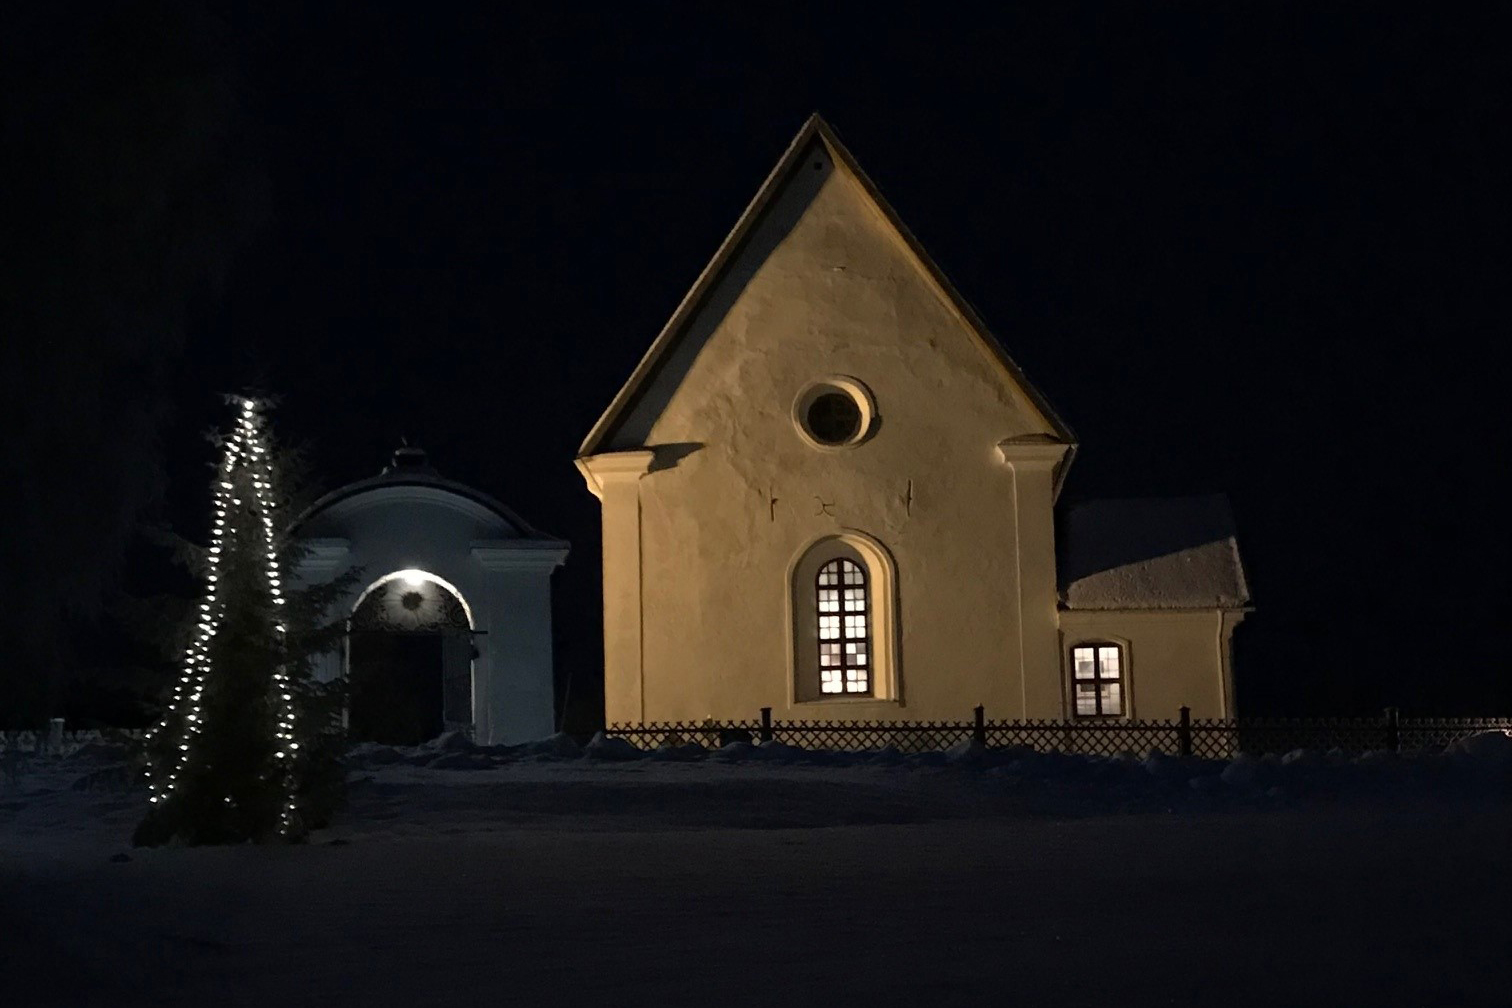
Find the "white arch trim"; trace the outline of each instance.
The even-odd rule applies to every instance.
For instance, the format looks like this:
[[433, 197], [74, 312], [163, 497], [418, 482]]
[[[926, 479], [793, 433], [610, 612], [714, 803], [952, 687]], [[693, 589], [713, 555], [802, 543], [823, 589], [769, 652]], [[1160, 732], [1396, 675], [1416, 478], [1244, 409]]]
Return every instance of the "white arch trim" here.
[[[789, 704], [797, 705], [884, 703], [902, 706], [903, 686], [901, 672], [901, 638], [896, 562], [885, 546], [867, 533], [854, 529], [843, 529], [814, 538], [794, 553], [788, 564], [785, 582]], [[816, 699], [800, 699], [799, 676], [817, 675], [817, 654], [810, 656], [805, 646], [800, 654], [799, 618], [807, 618], [807, 600], [812, 594], [812, 584], [806, 576], [799, 585], [799, 572], [823, 560], [826, 547], [832, 544], [843, 544], [856, 552], [866, 564], [872, 614], [873, 696], [851, 698], [831, 695]]]
[[354, 614], [368, 596], [377, 589], [396, 580], [401, 580], [411, 584], [426, 582], [433, 583], [455, 596], [461, 604], [468, 621], [469, 629], [476, 630], [477, 626], [473, 613], [465, 595], [451, 583], [427, 571], [415, 568], [411, 568], [393, 572], [378, 579], [364, 589], [352, 607]]

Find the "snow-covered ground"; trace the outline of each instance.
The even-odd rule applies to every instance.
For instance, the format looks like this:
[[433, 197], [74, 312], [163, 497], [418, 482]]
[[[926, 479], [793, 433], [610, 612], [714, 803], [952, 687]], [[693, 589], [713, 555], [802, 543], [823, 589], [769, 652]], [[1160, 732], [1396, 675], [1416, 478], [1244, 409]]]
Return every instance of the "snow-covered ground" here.
[[1245, 766], [1004, 754], [829, 757], [776, 749], [688, 761], [489, 753], [368, 751], [340, 821], [305, 846], [132, 850], [126, 841], [144, 806], [140, 791], [70, 786], [93, 767], [85, 758], [40, 760], [0, 793], [0, 1000], [14, 1005], [439, 1005], [537, 1003], [768, 1005], [1507, 1005], [1512, 987], [1512, 890], [1507, 875], [1512, 826], [1504, 755], [1348, 760], [1315, 754]]

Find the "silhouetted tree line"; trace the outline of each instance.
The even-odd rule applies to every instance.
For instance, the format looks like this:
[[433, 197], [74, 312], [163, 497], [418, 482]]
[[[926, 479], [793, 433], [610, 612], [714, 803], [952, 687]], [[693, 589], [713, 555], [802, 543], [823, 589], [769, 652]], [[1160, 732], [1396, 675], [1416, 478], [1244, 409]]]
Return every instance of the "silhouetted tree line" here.
[[3, 96], [0, 227], [0, 300], [5, 349], [0, 392], [6, 414], [3, 465], [8, 521], [0, 564], [12, 588], [0, 624], [0, 724], [27, 725], [57, 712], [77, 626], [96, 617], [116, 587], [136, 525], [161, 497], [164, 481], [160, 432], [171, 408], [170, 382], [196, 301], [216, 294], [236, 250], [262, 219], [266, 201], [264, 179], [236, 147], [240, 83], [225, 27], [195, 3], [161, 2], [129, 5], [25, 4], [8, 11], [0, 42], [0, 92]]

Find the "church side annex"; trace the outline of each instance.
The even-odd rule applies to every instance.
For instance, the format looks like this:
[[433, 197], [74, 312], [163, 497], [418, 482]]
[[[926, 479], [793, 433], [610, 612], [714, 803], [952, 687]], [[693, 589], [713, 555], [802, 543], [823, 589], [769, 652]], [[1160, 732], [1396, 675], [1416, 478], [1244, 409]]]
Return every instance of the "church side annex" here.
[[1056, 503], [1078, 445], [1074, 436], [907, 230], [827, 124], [817, 114], [804, 125], [683, 302], [581, 446], [577, 465], [602, 510], [606, 721], [611, 723], [745, 718], [768, 706], [785, 720], [957, 720], [978, 703], [998, 718], [1170, 718], [1185, 704], [1195, 717], [1233, 717], [1230, 637], [1250, 604], [1224, 500], [1099, 502], [1057, 518]]

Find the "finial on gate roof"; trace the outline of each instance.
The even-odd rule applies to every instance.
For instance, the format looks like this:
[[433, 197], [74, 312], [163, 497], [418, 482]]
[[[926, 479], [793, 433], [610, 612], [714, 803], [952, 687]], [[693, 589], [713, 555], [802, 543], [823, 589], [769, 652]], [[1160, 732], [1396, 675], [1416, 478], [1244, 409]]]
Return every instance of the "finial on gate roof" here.
[[410, 444], [407, 438], [401, 436], [401, 444], [393, 453], [390, 464], [383, 470], [383, 475], [438, 475], [434, 467], [430, 465], [427, 454], [424, 449]]

